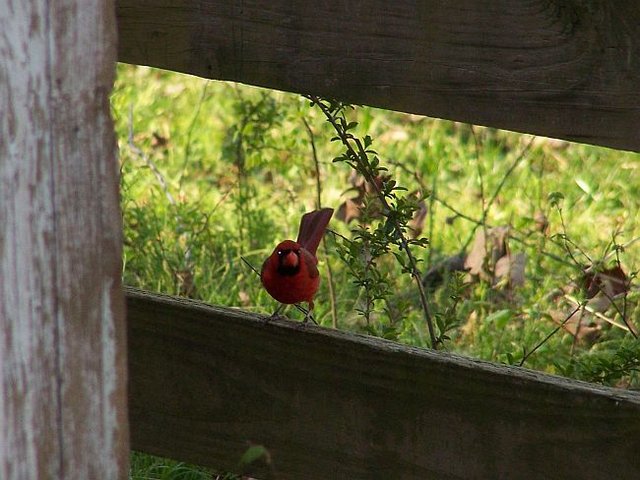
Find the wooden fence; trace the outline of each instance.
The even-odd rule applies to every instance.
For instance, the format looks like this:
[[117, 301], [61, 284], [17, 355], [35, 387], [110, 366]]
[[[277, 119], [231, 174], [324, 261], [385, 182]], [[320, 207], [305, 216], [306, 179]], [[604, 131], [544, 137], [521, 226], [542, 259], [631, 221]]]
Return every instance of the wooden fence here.
[[22, 0], [0, 2], [0, 480], [127, 478], [128, 442], [124, 300], [121, 285], [121, 219], [119, 210], [118, 173], [114, 134], [109, 112], [109, 97], [115, 73], [116, 31], [114, 4], [105, 0], [58, 0]]
[[640, 4], [635, 0], [532, 0], [457, 0], [448, 2], [440, 0], [371, 0], [324, 2], [308, 0], [235, 1], [221, 0], [118, 0], [119, 61], [157, 67], [217, 79], [231, 80], [277, 89], [335, 97], [362, 104], [631, 150], [640, 151]]
[[[129, 319], [125, 325], [120, 273], [121, 229], [117, 195], [118, 171], [108, 104], [116, 57], [123, 61], [286, 90], [314, 93], [370, 105], [640, 151], [640, 5], [634, 0], [558, 0], [360, 1], [356, 2], [177, 0], [5, 0], [0, 7], [0, 428], [0, 479], [107, 479], [128, 477], [129, 426], [133, 448], [235, 471], [240, 454], [252, 443], [266, 446], [271, 464], [252, 467], [261, 478], [636, 478], [640, 465], [640, 400], [637, 393], [612, 390], [338, 332], [280, 322], [265, 325], [253, 315], [132, 291], [128, 293]], [[127, 363], [130, 372], [127, 410]]]
[[400, 479], [481, 478], [636, 479], [640, 468], [640, 394], [600, 387], [533, 372], [406, 346], [376, 338], [284, 321], [265, 322], [262, 316], [129, 289], [127, 294], [130, 367], [130, 412], [132, 448], [237, 472], [239, 460], [250, 445], [262, 445], [269, 451], [271, 466], [261, 462], [249, 469], [260, 478], [295, 479]]

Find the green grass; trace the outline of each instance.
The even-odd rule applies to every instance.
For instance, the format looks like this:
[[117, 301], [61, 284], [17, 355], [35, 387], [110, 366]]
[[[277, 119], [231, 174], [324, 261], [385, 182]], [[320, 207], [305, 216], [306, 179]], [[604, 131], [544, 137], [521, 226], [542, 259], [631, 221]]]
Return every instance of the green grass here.
[[133, 452], [130, 459], [130, 480], [210, 480], [214, 479], [219, 480], [231, 480], [236, 477], [228, 476], [217, 476], [209, 470], [204, 468], [190, 465], [172, 460], [155, 457], [141, 453]]
[[[370, 135], [383, 164], [401, 185], [424, 196], [428, 211], [423, 232], [431, 246], [415, 250], [424, 272], [437, 261], [469, 248], [481, 219], [491, 226], [510, 225], [509, 251], [527, 254], [524, 283], [512, 289], [452, 276], [428, 296], [441, 326], [448, 333], [444, 349], [499, 362], [518, 364], [527, 352], [526, 367], [609, 385], [638, 388], [640, 343], [627, 332], [589, 314], [582, 319], [585, 325], [593, 323], [597, 335], [578, 340], [557, 326], [575, 307], [557, 292], [561, 288], [580, 301], [586, 300], [583, 290], [569, 286], [584, 279], [580, 268], [607, 259], [604, 266], [619, 265], [633, 281], [640, 263], [640, 242], [611, 253], [639, 237], [640, 165], [638, 154], [543, 139], [491, 129], [368, 108], [357, 108], [352, 114], [358, 136]], [[300, 96], [217, 82], [145, 68], [120, 65], [112, 103], [121, 156], [123, 217], [125, 226], [124, 283], [169, 294], [184, 295], [215, 304], [268, 313], [276, 306], [241, 257], [258, 267], [280, 239], [295, 238], [300, 215], [315, 207], [319, 184], [323, 206], [336, 207], [354, 195], [348, 166], [331, 162], [341, 151], [321, 113]], [[356, 313], [364, 297], [336, 250], [341, 239], [327, 235], [329, 250], [320, 252], [323, 281], [316, 301], [316, 319], [323, 325], [332, 326], [327, 273], [330, 265], [336, 293], [337, 328], [370, 333], [413, 345], [428, 346], [429, 339], [414, 285], [390, 254], [380, 259], [377, 266], [394, 294], [376, 304], [374, 314], [367, 320]], [[639, 325], [638, 288], [632, 280], [631, 292], [601, 315], [619, 324], [625, 320]], [[310, 137], [302, 119], [311, 127], [320, 165], [318, 182]], [[330, 228], [349, 239], [351, 226], [334, 219]], [[537, 228], [536, 215], [544, 214], [549, 224], [546, 233]], [[131, 478], [184, 478], [178, 476]]]

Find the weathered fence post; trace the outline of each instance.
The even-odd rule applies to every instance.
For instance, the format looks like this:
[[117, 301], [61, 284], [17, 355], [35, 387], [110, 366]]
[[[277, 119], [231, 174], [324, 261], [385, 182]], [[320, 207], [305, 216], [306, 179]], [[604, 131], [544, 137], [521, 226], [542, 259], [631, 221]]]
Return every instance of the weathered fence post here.
[[129, 449], [126, 401], [126, 351], [123, 298], [121, 288], [121, 223], [118, 201], [118, 172], [113, 129], [109, 113], [109, 94], [113, 83], [116, 48], [115, 6], [113, 0], [3, 0], [0, 5], [0, 479], [104, 479], [127, 478]]

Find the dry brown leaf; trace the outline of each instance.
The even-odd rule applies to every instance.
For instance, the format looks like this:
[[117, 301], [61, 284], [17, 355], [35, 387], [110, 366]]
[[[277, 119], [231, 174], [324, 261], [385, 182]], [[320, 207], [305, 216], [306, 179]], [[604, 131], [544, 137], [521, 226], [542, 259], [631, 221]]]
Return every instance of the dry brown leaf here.
[[418, 238], [422, 234], [426, 217], [428, 212], [426, 204], [423, 199], [418, 204], [418, 210], [416, 210], [412, 219], [408, 225], [411, 238]]
[[335, 215], [336, 218], [348, 224], [353, 220], [358, 218], [360, 214], [360, 208], [362, 204], [362, 200], [358, 197], [353, 197], [355, 198], [348, 199], [339, 206], [337, 211]]
[[471, 251], [466, 258], [464, 266], [469, 272], [471, 276], [476, 277], [488, 282], [493, 282], [494, 285], [505, 285], [511, 288], [523, 285], [525, 281], [526, 254], [521, 252], [515, 253], [510, 252], [508, 243], [510, 231], [509, 226], [500, 226], [485, 230], [478, 230]]
[[544, 234], [547, 234], [549, 230], [549, 222], [544, 212], [540, 211], [536, 211], [533, 218], [536, 226], [536, 230]]
[[444, 280], [450, 272], [461, 271], [465, 271], [465, 263], [466, 255], [463, 251], [463, 253], [448, 257], [432, 266], [423, 277], [423, 286], [433, 289], [437, 288]]
[[464, 265], [471, 275], [478, 276], [484, 273], [484, 266], [487, 255], [486, 239], [485, 238], [484, 230], [479, 230], [475, 238], [471, 251], [466, 257]]
[[461, 333], [465, 336], [474, 336], [478, 330], [478, 324], [479, 322], [477, 313], [474, 309], [469, 315], [465, 324], [461, 328]]
[[585, 292], [587, 298], [592, 298], [601, 292], [606, 296], [613, 297], [619, 294], [628, 292], [629, 285], [627, 280], [627, 276], [620, 266], [616, 265], [614, 267], [595, 272], [588, 269], [585, 272], [582, 281]]
[[602, 313], [608, 310], [612, 303], [611, 298], [601, 292], [600, 292], [591, 298], [587, 301], [587, 305], [592, 311]]
[[[390, 176], [379, 176], [374, 179], [374, 185], [370, 182], [366, 182], [362, 176], [352, 173], [348, 179], [353, 187], [346, 191], [353, 191], [357, 192], [356, 196], [352, 197], [348, 199], [340, 205], [335, 215], [338, 220], [348, 223], [360, 217], [366, 198], [376, 199], [376, 193], [377, 189], [381, 188], [383, 182], [391, 178]], [[368, 214], [375, 217], [381, 216], [380, 207], [368, 208]], [[368, 206], [371, 207], [373, 203]]]
[[241, 289], [238, 293], [239, 300], [241, 305], [245, 306], [249, 306], [251, 303], [251, 299], [249, 295], [246, 291], [242, 290]]
[[510, 287], [515, 287], [522, 286], [525, 281], [525, 277], [526, 253], [520, 252], [513, 255], [509, 254], [502, 257], [496, 262], [495, 269], [495, 274], [496, 280], [501, 280], [507, 278]]
[[596, 320], [592, 314], [584, 310], [575, 312], [567, 321], [567, 316], [571, 313], [557, 310], [549, 312], [554, 323], [562, 326], [566, 332], [575, 337], [578, 342], [591, 344], [595, 342], [601, 334], [602, 326]]
[[151, 144], [152, 148], [164, 148], [168, 146], [169, 140], [168, 138], [156, 132], [152, 132], [152, 137]]
[[509, 226], [501, 226], [486, 230], [486, 239], [484, 229], [479, 229], [474, 240], [473, 246], [465, 261], [465, 268], [468, 269], [470, 274], [487, 280], [492, 277], [491, 273], [498, 260], [508, 253], [508, 246], [507, 241], [509, 233]]
[[196, 285], [195, 285], [193, 272], [189, 269], [183, 269], [175, 272], [175, 275], [178, 281], [179, 285], [179, 295], [189, 298], [193, 298], [196, 294]]

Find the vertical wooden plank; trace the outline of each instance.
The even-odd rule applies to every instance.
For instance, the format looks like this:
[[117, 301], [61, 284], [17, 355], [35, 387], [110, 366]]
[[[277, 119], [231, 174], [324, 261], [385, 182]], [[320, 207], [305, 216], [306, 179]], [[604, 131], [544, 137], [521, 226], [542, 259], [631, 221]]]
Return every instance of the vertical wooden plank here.
[[126, 478], [128, 470], [128, 431], [126, 405], [126, 353], [124, 310], [120, 281], [121, 225], [118, 202], [118, 172], [108, 98], [113, 83], [116, 39], [113, 0], [3, 0], [0, 11], [0, 316], [0, 479], [49, 479]]
[[58, 369], [56, 363], [56, 304], [53, 291], [55, 273], [52, 240], [55, 234], [50, 150], [51, 134], [47, 128], [51, 121], [47, 68], [48, 46], [45, 3], [32, 1], [20, 2], [16, 0], [4, 5], [0, 19], [0, 112], [0, 225], [0, 285], [1, 289], [0, 314], [0, 438], [0, 477], [9, 479], [28, 478], [61, 478], [59, 431]]

